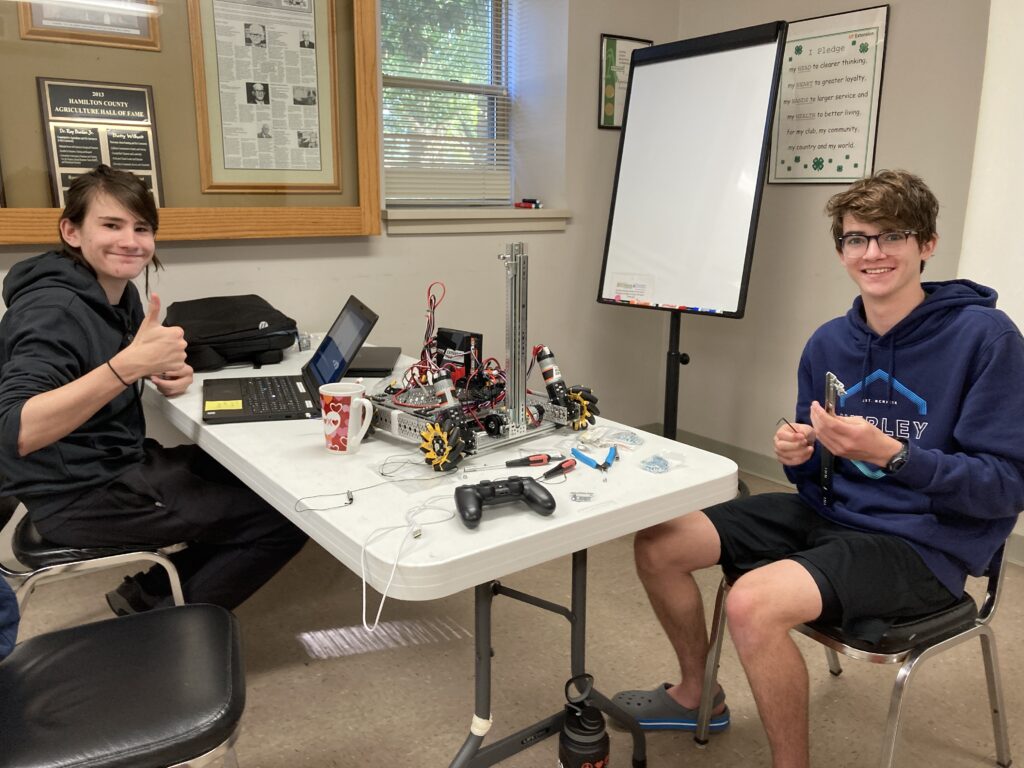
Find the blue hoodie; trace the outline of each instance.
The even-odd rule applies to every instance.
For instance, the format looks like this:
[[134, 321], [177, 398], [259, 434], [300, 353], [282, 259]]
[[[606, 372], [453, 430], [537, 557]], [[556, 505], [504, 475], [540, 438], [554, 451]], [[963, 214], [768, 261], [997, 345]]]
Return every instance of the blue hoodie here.
[[826, 371], [834, 373], [845, 385], [846, 395], [837, 400], [837, 413], [862, 416], [890, 435], [909, 443], [909, 461], [892, 476], [865, 462], [836, 458], [832, 505], [825, 507], [821, 496], [819, 445], [808, 463], [785, 469], [801, 497], [828, 519], [850, 528], [894, 534], [907, 541], [954, 596], [962, 593], [967, 574], [980, 575], [1013, 528], [1024, 501], [1024, 339], [1011, 320], [995, 307], [996, 291], [967, 280], [922, 283], [927, 298], [881, 338], [867, 326], [860, 296], [846, 315], [822, 325], [807, 342], [799, 365], [796, 420], [809, 424], [810, 402], [824, 400]]

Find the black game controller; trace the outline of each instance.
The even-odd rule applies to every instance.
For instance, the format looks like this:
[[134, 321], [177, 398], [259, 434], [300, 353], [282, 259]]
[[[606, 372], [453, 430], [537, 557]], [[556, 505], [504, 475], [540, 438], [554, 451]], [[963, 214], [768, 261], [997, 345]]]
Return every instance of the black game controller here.
[[550, 515], [554, 510], [556, 505], [551, 493], [533, 478], [513, 476], [506, 479], [493, 481], [483, 480], [476, 484], [457, 486], [454, 496], [458, 512], [467, 528], [476, 528], [481, 518], [483, 507], [522, 501], [539, 514]]

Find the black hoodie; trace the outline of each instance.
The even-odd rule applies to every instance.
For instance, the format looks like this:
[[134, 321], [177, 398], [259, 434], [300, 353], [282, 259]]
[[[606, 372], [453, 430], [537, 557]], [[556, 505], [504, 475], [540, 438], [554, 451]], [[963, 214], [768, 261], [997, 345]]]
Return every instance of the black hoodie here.
[[90, 269], [59, 253], [51, 252], [16, 263], [3, 281], [3, 299], [8, 309], [0, 321], [0, 477], [3, 481], [0, 494], [19, 497], [37, 521], [68, 505], [86, 490], [103, 485], [142, 459], [145, 425], [138, 388], [130, 386], [65, 438], [21, 458], [17, 448], [23, 404], [33, 396], [66, 385], [106, 362], [130, 342], [144, 315], [137, 288], [129, 282], [119, 304], [112, 305]]

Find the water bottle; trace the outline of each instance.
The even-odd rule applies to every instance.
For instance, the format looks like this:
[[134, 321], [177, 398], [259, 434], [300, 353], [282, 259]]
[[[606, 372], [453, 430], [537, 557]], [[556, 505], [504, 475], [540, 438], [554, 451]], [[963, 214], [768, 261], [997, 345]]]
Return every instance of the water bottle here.
[[[563, 726], [559, 739], [559, 768], [609, 768], [609, 738], [605, 728], [605, 722], [602, 713], [586, 701], [592, 689], [593, 677], [587, 674], [574, 677], [567, 682], [565, 687], [567, 701]], [[578, 693], [570, 691], [574, 686]]]

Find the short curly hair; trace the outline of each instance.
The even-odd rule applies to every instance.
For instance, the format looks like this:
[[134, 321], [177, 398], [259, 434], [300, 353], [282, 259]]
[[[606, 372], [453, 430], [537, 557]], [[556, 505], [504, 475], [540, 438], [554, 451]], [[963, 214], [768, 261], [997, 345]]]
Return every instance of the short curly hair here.
[[904, 170], [881, 170], [869, 177], [860, 180], [830, 198], [826, 206], [826, 213], [832, 217], [832, 234], [838, 251], [840, 247], [838, 238], [843, 235], [843, 216], [850, 214], [863, 221], [885, 227], [917, 231], [918, 244], [926, 243], [935, 237], [939, 205], [935, 196], [920, 177]]

